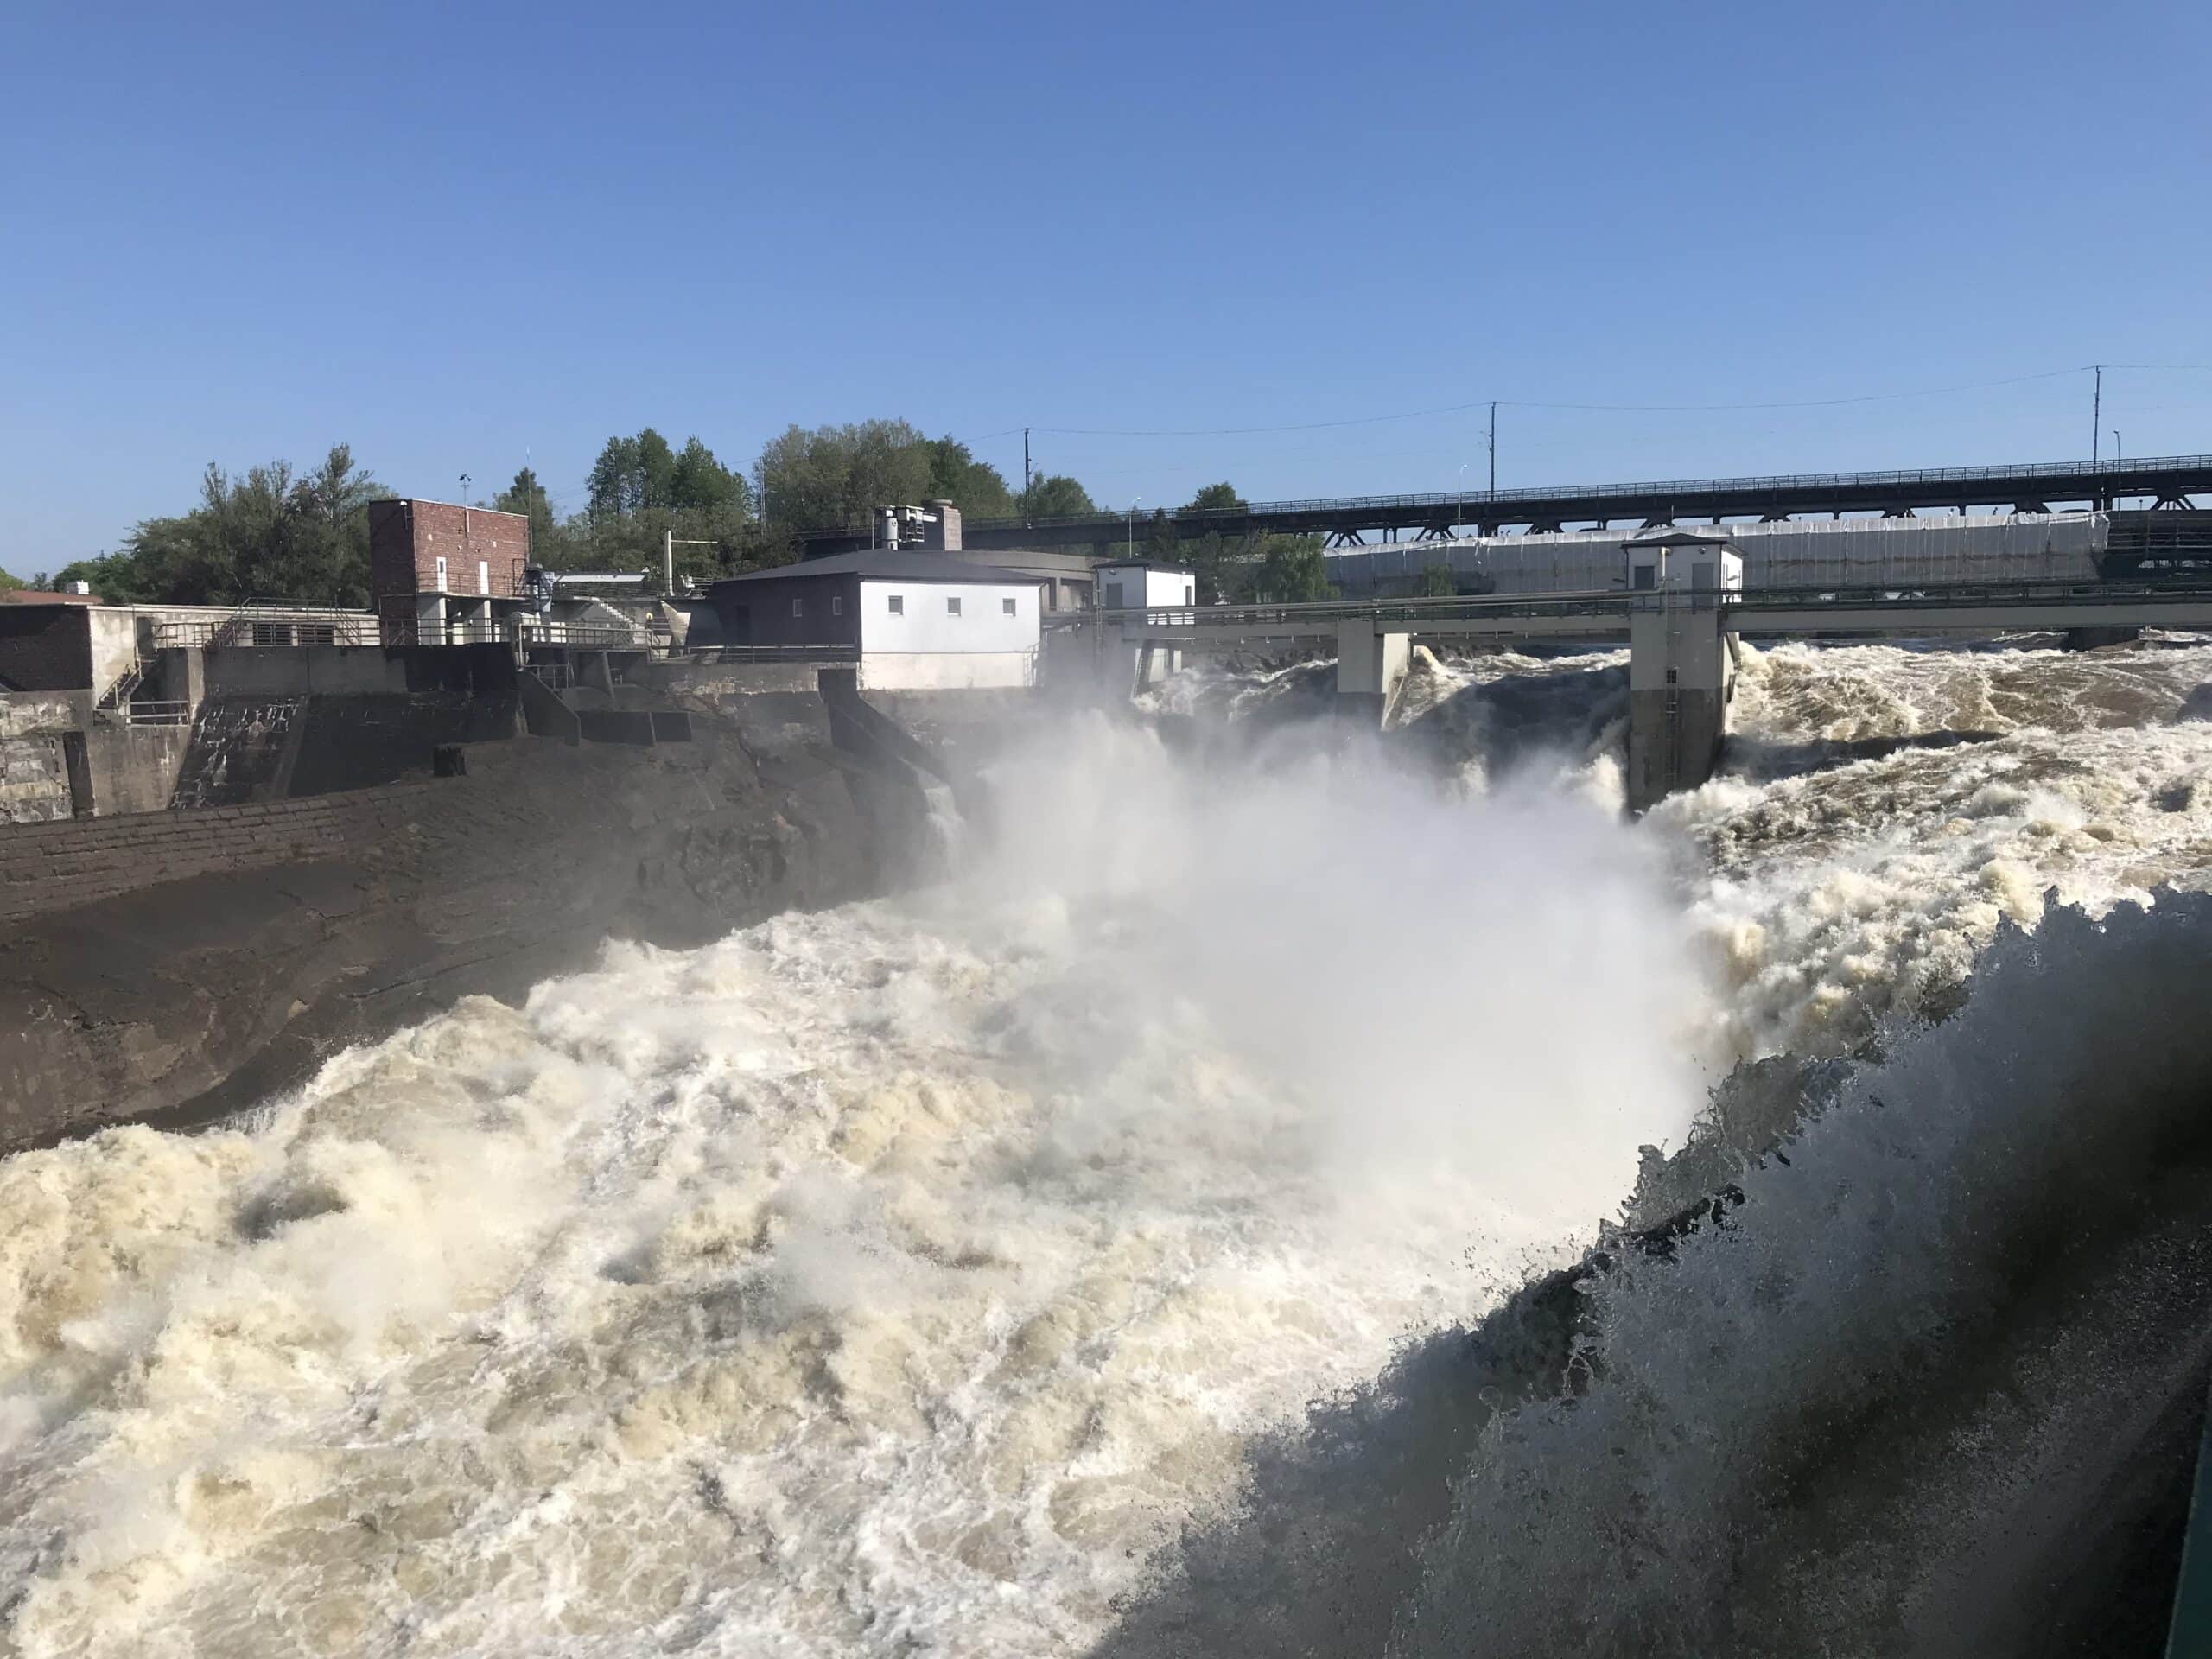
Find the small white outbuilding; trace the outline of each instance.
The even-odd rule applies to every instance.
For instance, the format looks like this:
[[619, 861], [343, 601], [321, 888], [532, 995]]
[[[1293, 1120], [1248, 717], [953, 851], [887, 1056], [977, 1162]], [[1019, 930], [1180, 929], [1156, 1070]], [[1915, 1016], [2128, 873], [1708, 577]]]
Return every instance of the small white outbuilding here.
[[1191, 607], [1195, 604], [1195, 576], [1190, 568], [1143, 561], [1127, 560], [1099, 563], [1096, 570], [1097, 607], [1104, 611]]
[[1627, 563], [1627, 586], [1630, 593], [1698, 596], [1740, 592], [1743, 586], [1743, 560], [1726, 535], [1669, 528], [1645, 532], [1623, 544]]

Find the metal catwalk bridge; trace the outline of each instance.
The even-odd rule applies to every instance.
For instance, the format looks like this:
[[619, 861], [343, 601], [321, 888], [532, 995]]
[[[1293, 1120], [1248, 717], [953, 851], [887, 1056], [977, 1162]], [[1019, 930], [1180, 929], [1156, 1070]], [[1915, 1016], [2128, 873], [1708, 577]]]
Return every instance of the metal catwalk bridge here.
[[[1052, 518], [968, 518], [963, 529], [967, 549], [1035, 549], [1119, 543], [1165, 523], [1178, 539], [1269, 532], [1320, 533], [1341, 546], [1365, 544], [1367, 537], [1437, 538], [1465, 527], [1491, 536], [1512, 528], [1552, 532], [1578, 527], [1651, 527], [1694, 520], [1755, 519], [1776, 523], [1793, 517], [1867, 513], [1904, 516], [1917, 512], [2050, 512], [2077, 507], [2108, 510], [2131, 502], [2146, 509], [2191, 509], [2197, 495], [2212, 496], [2212, 454], [2097, 462], [2066, 462], [1699, 480], [1250, 503], [1227, 509], [1178, 509], [1160, 518], [1103, 512]], [[868, 545], [871, 532], [837, 530], [802, 532], [809, 556]]]

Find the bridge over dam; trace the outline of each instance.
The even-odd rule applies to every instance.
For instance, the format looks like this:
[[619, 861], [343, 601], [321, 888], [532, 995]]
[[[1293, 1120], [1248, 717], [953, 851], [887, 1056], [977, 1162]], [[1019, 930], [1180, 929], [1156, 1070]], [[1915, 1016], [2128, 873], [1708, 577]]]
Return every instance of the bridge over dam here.
[[[1466, 529], [1487, 537], [1518, 531], [1661, 527], [1693, 523], [1783, 522], [1796, 518], [1867, 514], [1901, 518], [1923, 513], [2049, 512], [2068, 508], [2112, 512], [2115, 548], [2177, 538], [2212, 559], [2212, 520], [2191, 518], [2200, 496], [2212, 497], [2212, 454], [2131, 460], [1795, 474], [1259, 502], [1214, 509], [1181, 508], [1135, 524], [1129, 515], [1103, 512], [1065, 518], [969, 518], [962, 531], [968, 550], [1089, 547], [1122, 543], [1140, 528], [1147, 537], [1163, 524], [1177, 540], [1279, 532], [1325, 535], [1333, 545], [1444, 538]], [[868, 547], [873, 532], [838, 528], [802, 532], [807, 556]]]
[[1726, 734], [1740, 639], [2158, 629], [2212, 630], [2212, 583], [2193, 588], [2113, 582], [1929, 585], [1914, 590], [1729, 587], [1725, 541], [1680, 533], [1629, 547], [1652, 569], [1649, 588], [1505, 597], [1402, 599], [1093, 612], [1054, 629], [1047, 657], [1055, 679], [1089, 672], [1122, 691], [1139, 688], [1186, 654], [1300, 646], [1334, 652], [1339, 702], [1346, 715], [1377, 726], [1387, 715], [1416, 642], [1439, 645], [1479, 642], [1629, 646], [1630, 653], [1627, 793], [1630, 810], [1640, 812], [1674, 791], [1696, 787], [1710, 778]]

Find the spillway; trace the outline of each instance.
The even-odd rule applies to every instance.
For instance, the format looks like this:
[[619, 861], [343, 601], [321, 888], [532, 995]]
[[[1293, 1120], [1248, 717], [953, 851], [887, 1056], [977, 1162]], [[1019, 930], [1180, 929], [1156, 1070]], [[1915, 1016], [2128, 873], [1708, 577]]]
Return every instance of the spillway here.
[[[611, 945], [594, 969], [335, 1056], [305, 1089], [199, 1135], [127, 1128], [0, 1163], [0, 1655], [1561, 1653], [1943, 1652], [1946, 1630], [1975, 1630], [1993, 1653], [2099, 1611], [2124, 1551], [2080, 1594], [2020, 1598], [2099, 1512], [2153, 1515], [2208, 1357], [2195, 1108], [2212, 1085], [2194, 994], [2212, 953], [2212, 722], [2175, 718], [2212, 674], [2212, 644], [2156, 638], [2115, 651], [1793, 645], [1747, 653], [1728, 768], [1631, 826], [1620, 817], [1621, 656], [1421, 659], [1380, 742], [1321, 744], [1303, 714], [1327, 689], [1302, 667], [1190, 673], [1149, 695], [1149, 725], [1084, 715], [994, 766], [992, 836], [960, 836], [950, 879], [902, 897], [777, 919], [689, 952]], [[1755, 1060], [1835, 1067], [1776, 1159], [1732, 1163], [1739, 1204], [1656, 1256], [1624, 1253], [1605, 1230], [1652, 1159], [1713, 1133], [1712, 1090]], [[1564, 1270], [1566, 1324], [1514, 1324]]]

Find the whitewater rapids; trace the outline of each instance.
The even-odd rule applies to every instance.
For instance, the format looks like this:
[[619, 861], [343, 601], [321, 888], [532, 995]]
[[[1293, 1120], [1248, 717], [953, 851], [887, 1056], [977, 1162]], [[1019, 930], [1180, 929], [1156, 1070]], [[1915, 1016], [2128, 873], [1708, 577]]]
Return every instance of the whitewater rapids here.
[[[1806, 1414], [1838, 1423], [1910, 1372], [1927, 1333], [2005, 1305], [2012, 1238], [2048, 1211], [2050, 1182], [2099, 1163], [2075, 1101], [2101, 1077], [2146, 1099], [2166, 1076], [2140, 1039], [2152, 989], [2212, 964], [2206, 906], [2140, 912], [2154, 890], [2212, 887], [2212, 723], [2171, 719], [2212, 671], [2212, 646], [2162, 641], [2115, 652], [1783, 647], [1747, 664], [1735, 770], [1630, 827], [1618, 817], [1623, 664], [1608, 655], [1422, 664], [1382, 751], [1329, 752], [1302, 732], [1185, 755], [1144, 730], [1090, 719], [1000, 769], [1001, 839], [931, 892], [767, 924], [695, 952], [611, 946], [600, 968], [346, 1053], [251, 1121], [192, 1137], [128, 1128], [0, 1163], [0, 1656], [736, 1654], [1606, 1651], [1737, 1651], [1713, 1612], [1748, 1550], [1817, 1569], [1827, 1556], [1779, 1521]], [[1751, 1172], [1745, 1230], [1691, 1240], [1680, 1268], [1598, 1284], [1592, 1304], [1616, 1358], [1575, 1408], [1535, 1406], [1388, 1467], [1433, 1490], [1422, 1529], [1377, 1541], [1332, 1471], [1306, 1523], [1257, 1456], [1367, 1458], [1366, 1427], [1408, 1376], [1446, 1395], [1459, 1339], [1527, 1278], [1574, 1261], [1637, 1179], [1639, 1146], [1677, 1143], [1732, 1063], [1769, 1052], [1840, 1053], [1891, 1041], [1787, 1168]], [[1205, 1642], [1145, 1634], [1175, 1574], [1275, 1502], [1282, 1521]], [[1255, 733], [1313, 690], [1301, 671], [1179, 681], [1154, 700], [1167, 709], [1234, 705]], [[1942, 1597], [1880, 1596], [1832, 1563], [1819, 1606], [1906, 1628]], [[1269, 1633], [1263, 1614], [1353, 1575], [1327, 1627]], [[2045, 962], [2003, 927], [2044, 923], [2044, 888], [2082, 907]], [[2114, 971], [2094, 916], [2129, 940], [2149, 982]], [[1972, 993], [1992, 940], [2016, 953], [1985, 1007]], [[1906, 1040], [1895, 1023], [1964, 1000], [1966, 1014]], [[1993, 1480], [1980, 1515], [2022, 1513], [2018, 1484]], [[2212, 1062], [2177, 1049], [2167, 1066], [2185, 1094]], [[2099, 1026], [2064, 1029], [2091, 985]], [[1454, 781], [1406, 762], [1424, 744]]]
[[[598, 972], [542, 985], [520, 1010], [479, 999], [405, 1035], [346, 1053], [254, 1124], [187, 1137], [127, 1128], [0, 1166], [0, 1650], [13, 1656], [723, 1652], [1077, 1652], [1180, 1522], [1234, 1487], [1242, 1436], [1376, 1369], [1408, 1337], [1475, 1313], [1526, 1273], [1570, 1255], [1634, 1175], [1637, 1143], [1680, 1134], [1702, 1094], [1688, 936], [1629, 831], [1561, 801], [1470, 811], [1406, 775], [1317, 760], [1224, 790], [1173, 762], [1148, 734], [1094, 721], [1004, 781], [1009, 838], [969, 877], [914, 899], [778, 920], [696, 952], [612, 947]], [[1585, 995], [1608, 1004], [1609, 1041], [1576, 1041]], [[1557, 884], [1574, 898], [1577, 927], [1556, 928]]]

